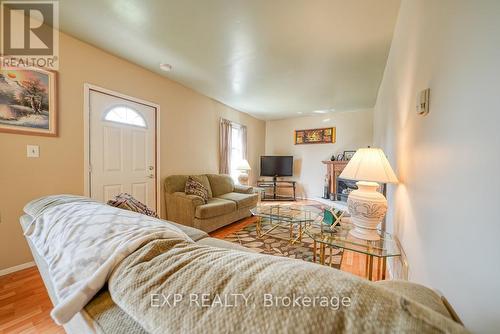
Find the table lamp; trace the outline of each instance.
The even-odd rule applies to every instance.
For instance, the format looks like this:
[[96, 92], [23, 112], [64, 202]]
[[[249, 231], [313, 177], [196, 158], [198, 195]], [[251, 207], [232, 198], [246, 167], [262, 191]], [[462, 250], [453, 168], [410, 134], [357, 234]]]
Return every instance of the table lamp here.
[[348, 208], [354, 228], [350, 230], [350, 234], [358, 238], [366, 240], [379, 240], [380, 236], [377, 232], [377, 226], [382, 221], [386, 214], [387, 210], [387, 201], [384, 195], [377, 190], [379, 183], [397, 183], [398, 180], [383, 151], [379, 148], [364, 148], [358, 149], [338, 178], [358, 181], [356, 184], [358, 188], [350, 193], [347, 200]]
[[242, 159], [238, 165], [237, 164], [236, 170], [238, 170], [241, 172], [239, 176], [238, 177], [238, 182], [242, 185], [248, 185], [248, 180], [249, 176], [248, 175], [248, 171], [252, 169], [251, 168], [247, 160], [243, 159], [243, 161]]

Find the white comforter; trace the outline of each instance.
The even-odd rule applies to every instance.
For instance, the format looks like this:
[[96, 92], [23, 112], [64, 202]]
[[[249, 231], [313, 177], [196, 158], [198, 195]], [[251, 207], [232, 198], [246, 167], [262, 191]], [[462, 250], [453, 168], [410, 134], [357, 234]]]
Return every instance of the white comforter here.
[[34, 201], [25, 206], [25, 211], [35, 219], [26, 230], [25, 234], [30, 240], [47, 263], [58, 301], [51, 315], [59, 325], [67, 322], [86, 305], [105, 284], [116, 265], [133, 252], [151, 240], [165, 238], [176, 238], [191, 241], [187, 235], [168, 222], [108, 206], [79, 196], [61, 195], [45, 197]]

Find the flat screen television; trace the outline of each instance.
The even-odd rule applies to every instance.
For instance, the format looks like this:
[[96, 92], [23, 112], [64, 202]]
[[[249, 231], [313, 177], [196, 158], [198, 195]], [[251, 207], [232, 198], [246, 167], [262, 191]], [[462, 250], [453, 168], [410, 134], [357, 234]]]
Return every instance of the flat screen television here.
[[274, 177], [289, 176], [293, 176], [293, 156], [261, 156], [261, 163], [260, 170], [261, 176], [270, 176]]

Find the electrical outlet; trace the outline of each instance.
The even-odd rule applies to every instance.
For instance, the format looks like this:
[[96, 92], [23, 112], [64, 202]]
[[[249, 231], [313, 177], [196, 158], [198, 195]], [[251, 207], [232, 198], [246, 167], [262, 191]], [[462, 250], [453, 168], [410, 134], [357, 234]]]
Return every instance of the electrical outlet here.
[[39, 146], [37, 145], [27, 145], [27, 157], [30, 158], [38, 158], [39, 156]]

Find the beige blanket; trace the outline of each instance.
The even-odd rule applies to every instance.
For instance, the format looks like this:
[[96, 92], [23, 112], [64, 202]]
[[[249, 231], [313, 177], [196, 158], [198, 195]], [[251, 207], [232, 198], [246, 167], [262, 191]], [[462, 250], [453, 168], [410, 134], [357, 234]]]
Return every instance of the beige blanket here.
[[379, 287], [372, 283], [334, 269], [302, 261], [243, 252], [226, 250], [188, 243], [179, 239], [152, 241], [126, 258], [115, 270], [109, 280], [109, 289], [113, 300], [148, 332], [153, 333], [368, 333], [396, 332], [401, 333], [463, 333], [466, 329], [442, 315], [418, 303]]

